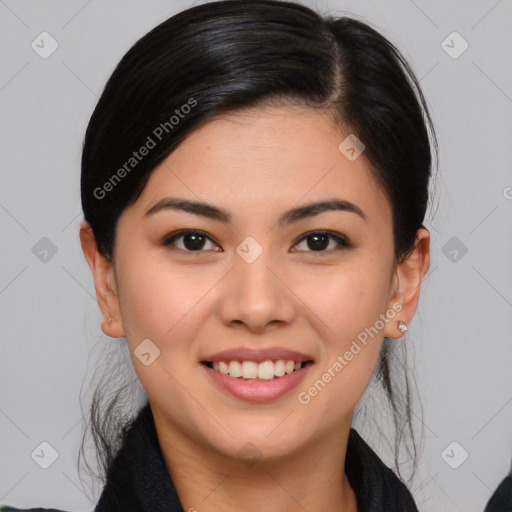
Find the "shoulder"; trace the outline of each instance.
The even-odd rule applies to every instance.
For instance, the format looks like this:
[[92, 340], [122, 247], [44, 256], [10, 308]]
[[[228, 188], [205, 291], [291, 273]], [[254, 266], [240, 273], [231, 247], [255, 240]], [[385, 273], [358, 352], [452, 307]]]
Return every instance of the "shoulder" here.
[[21, 509], [13, 507], [0, 505], [0, 512], [67, 512], [61, 510], [55, 509], [39, 508]]
[[413, 496], [405, 484], [394, 472], [391, 468], [387, 467], [380, 458], [358, 433], [355, 429], [351, 428], [347, 447], [345, 471], [358, 500], [359, 509], [363, 512], [369, 511], [374, 512], [383, 512], [391, 510], [395, 512], [418, 512]]

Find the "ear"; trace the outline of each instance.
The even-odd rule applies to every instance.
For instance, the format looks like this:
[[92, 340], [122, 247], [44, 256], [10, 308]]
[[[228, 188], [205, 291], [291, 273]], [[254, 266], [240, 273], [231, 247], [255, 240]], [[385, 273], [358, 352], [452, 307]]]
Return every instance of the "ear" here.
[[386, 324], [384, 331], [384, 336], [391, 338], [399, 338], [404, 335], [397, 327], [398, 321], [402, 320], [408, 325], [411, 321], [416, 311], [419, 298], [421, 283], [429, 268], [430, 262], [430, 233], [426, 228], [422, 227], [417, 231], [414, 248], [408, 254], [397, 263], [394, 272], [391, 292], [391, 296], [388, 307], [398, 311], [394, 319]]
[[[103, 332], [110, 337], [119, 338], [125, 336], [118, 295], [116, 279], [113, 262], [109, 261], [98, 249], [92, 229], [88, 222], [82, 221], [79, 232], [82, 249], [85, 257], [93, 275], [95, 286], [97, 299], [103, 318], [101, 326]], [[112, 317], [111, 323], [107, 320]]]

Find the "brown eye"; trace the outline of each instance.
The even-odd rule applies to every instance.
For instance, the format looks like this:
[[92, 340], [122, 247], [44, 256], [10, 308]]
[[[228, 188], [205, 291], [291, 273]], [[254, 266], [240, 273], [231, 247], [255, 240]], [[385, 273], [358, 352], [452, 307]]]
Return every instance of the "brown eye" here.
[[[208, 235], [202, 231], [192, 230], [184, 230], [173, 234], [165, 238], [162, 243], [165, 246], [175, 246], [177, 249], [188, 252], [205, 252], [203, 250], [207, 244], [208, 241], [213, 243], [214, 247], [218, 247]], [[175, 242], [179, 240], [183, 240], [180, 245]], [[212, 249], [217, 251], [219, 249]]]
[[[326, 231], [315, 231], [317, 232], [312, 232], [303, 236], [295, 247], [304, 241], [307, 241], [306, 245], [307, 249], [299, 249], [313, 252], [331, 252], [331, 249], [338, 250], [336, 249], [351, 248], [352, 246], [348, 239], [339, 234]], [[332, 241], [334, 242], [334, 246], [331, 245], [330, 249], [326, 250], [331, 242]]]

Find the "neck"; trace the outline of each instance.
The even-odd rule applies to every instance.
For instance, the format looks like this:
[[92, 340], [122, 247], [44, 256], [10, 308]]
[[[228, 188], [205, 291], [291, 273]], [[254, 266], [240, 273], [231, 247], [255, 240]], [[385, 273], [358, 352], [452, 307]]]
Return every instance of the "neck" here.
[[327, 512], [358, 512], [356, 497], [344, 471], [345, 457], [350, 425], [320, 439], [315, 443], [284, 458], [264, 459], [245, 463], [205, 448], [193, 440], [173, 431], [156, 416], [155, 424], [159, 441], [167, 468], [183, 507], [184, 511], [219, 512], [229, 510], [244, 512], [295, 512], [299, 510], [321, 510]]

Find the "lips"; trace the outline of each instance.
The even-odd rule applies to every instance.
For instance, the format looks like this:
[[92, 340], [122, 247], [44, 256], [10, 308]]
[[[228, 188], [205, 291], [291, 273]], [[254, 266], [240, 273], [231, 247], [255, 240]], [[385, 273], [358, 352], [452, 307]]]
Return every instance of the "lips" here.
[[269, 402], [286, 396], [301, 383], [311, 370], [314, 364], [306, 364], [301, 368], [281, 377], [276, 377], [271, 380], [249, 379], [241, 379], [226, 375], [213, 369], [205, 363], [201, 365], [208, 378], [221, 390], [231, 396], [249, 402]]
[[240, 348], [224, 350], [201, 358], [200, 362], [206, 373], [222, 390], [237, 398], [251, 402], [266, 402], [274, 400], [287, 394], [301, 382], [309, 372], [314, 363], [314, 358], [310, 355], [279, 347], [252, 349], [241, 347]]

